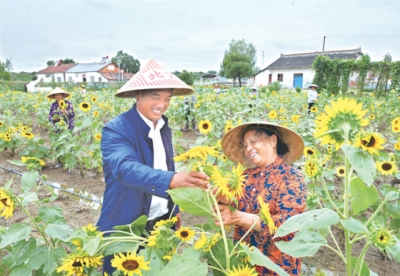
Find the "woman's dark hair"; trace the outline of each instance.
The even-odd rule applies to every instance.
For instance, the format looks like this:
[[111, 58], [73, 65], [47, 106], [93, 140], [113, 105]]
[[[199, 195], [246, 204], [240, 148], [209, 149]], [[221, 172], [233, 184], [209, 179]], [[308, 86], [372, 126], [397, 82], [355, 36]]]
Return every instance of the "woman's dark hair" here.
[[289, 150], [288, 146], [284, 143], [283, 144], [282, 140], [277, 133], [273, 130], [257, 126], [250, 126], [243, 134], [242, 140], [243, 139], [245, 134], [250, 130], [255, 130], [255, 134], [257, 137], [264, 133], [265, 134], [270, 137], [273, 135], [276, 135], [277, 137], [277, 154], [279, 155], [283, 155], [289, 152]]

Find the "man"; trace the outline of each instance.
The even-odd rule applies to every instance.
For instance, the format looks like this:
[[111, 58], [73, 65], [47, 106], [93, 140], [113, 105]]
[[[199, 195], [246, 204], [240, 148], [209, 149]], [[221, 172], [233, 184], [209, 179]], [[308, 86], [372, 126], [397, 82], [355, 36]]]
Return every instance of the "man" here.
[[312, 85], [309, 85], [310, 90], [308, 92], [308, 114], [310, 114], [312, 106], [314, 105], [316, 100], [317, 100], [318, 94], [316, 90], [318, 87], [318, 86], [314, 84], [310, 84]]
[[[173, 158], [172, 135], [171, 130], [168, 126], [168, 119], [163, 115], [167, 110], [172, 96], [192, 94], [194, 90], [154, 61], [152, 60], [115, 94], [116, 97], [129, 98], [136, 97], [136, 104], [128, 111], [118, 116], [105, 125], [102, 135], [101, 148], [103, 156], [103, 167], [106, 184], [102, 209], [99, 220], [97, 224], [100, 231], [111, 230], [114, 226], [129, 224], [142, 215], [148, 216], [147, 230], [151, 231], [157, 221], [169, 218], [173, 209], [173, 203], [166, 190], [181, 187], [199, 187], [205, 189], [208, 185], [208, 175], [198, 172], [185, 172], [175, 173]], [[110, 263], [112, 256], [106, 256], [104, 260], [103, 270], [111, 275], [114, 269]], [[173, 210], [178, 218], [177, 228], [181, 226], [181, 220], [178, 207]]]

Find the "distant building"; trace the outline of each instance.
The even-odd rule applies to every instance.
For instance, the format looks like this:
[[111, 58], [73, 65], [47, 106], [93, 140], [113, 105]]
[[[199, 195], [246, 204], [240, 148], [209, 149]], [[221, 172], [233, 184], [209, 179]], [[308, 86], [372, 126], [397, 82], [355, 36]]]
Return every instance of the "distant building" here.
[[256, 86], [266, 86], [273, 82], [277, 81], [282, 83], [283, 87], [290, 88], [300, 87], [301, 88], [305, 88], [312, 83], [314, 76], [314, 70], [312, 69], [312, 65], [317, 56], [322, 55], [328, 56], [332, 59], [338, 58], [341, 59], [356, 59], [362, 55], [361, 48], [350, 50], [344, 50], [332, 51], [318, 52], [291, 54], [285, 55], [283, 54], [275, 61], [265, 68], [254, 75], [253, 76], [253, 81]]
[[39, 81], [46, 82], [86, 82], [90, 83], [99, 82], [122, 81], [126, 81], [130, 79], [134, 74], [130, 73], [126, 73], [122, 70], [115, 64], [110, 61], [108, 61], [108, 57], [103, 57], [101, 62], [86, 63], [68, 64], [61, 64], [61, 61], [56, 64], [38, 72], [37, 74]]

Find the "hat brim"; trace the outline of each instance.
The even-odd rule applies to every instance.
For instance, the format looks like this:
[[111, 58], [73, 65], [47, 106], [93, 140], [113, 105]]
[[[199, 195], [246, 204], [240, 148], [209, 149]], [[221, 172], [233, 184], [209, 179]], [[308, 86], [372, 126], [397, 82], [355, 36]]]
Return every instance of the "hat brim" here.
[[316, 85], [309, 85], [309, 88], [313, 87], [318, 88], [318, 86]]
[[249, 127], [258, 126], [266, 126], [270, 129], [277, 133], [282, 142], [286, 144], [289, 151], [283, 155], [283, 160], [289, 165], [293, 163], [301, 157], [303, 153], [304, 147], [304, 142], [300, 135], [294, 131], [290, 129], [271, 122], [251, 122], [247, 123], [244, 123], [233, 128], [226, 133], [221, 140], [221, 144], [222, 150], [226, 157], [232, 161], [236, 163], [241, 163], [248, 168], [256, 167], [245, 155], [243, 146], [242, 142], [244, 134]]
[[65, 98], [71, 95], [69, 94], [71, 93], [69, 93], [58, 87], [57, 86], [54, 90], [49, 93], [47, 97], [51, 99], [54, 99], [55, 98], [55, 94], [61, 94], [59, 93], [63, 94], [63, 98]]
[[190, 88], [167, 88], [163, 86], [159, 86], [161, 87], [143, 88], [138, 89], [134, 89], [127, 91], [119, 91], [115, 93], [115, 97], [122, 98], [135, 98], [135, 91], [149, 90], [160, 89], [172, 89], [172, 96], [183, 96], [192, 94], [195, 92], [194, 89]]

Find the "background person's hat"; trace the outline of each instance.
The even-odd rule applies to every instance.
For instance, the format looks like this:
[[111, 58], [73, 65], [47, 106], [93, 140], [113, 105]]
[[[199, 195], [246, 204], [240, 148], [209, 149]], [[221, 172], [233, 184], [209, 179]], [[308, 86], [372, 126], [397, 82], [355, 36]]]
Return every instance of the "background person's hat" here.
[[309, 88], [313, 87], [318, 88], [318, 86], [314, 84], [311, 84], [310, 83]]
[[134, 91], [152, 89], [172, 89], [172, 96], [179, 96], [188, 95], [194, 93], [194, 89], [189, 86], [173, 74], [160, 65], [154, 60], [151, 60], [137, 73], [124, 85], [115, 93], [115, 97], [126, 98], [134, 98]]
[[259, 89], [255, 86], [253, 86], [252, 85], [251, 90], [255, 89], [253, 90], [257, 90]]
[[55, 94], [63, 93], [61, 94], [63, 94], [63, 98], [68, 97], [70, 94], [62, 89], [58, 87], [57, 86], [54, 90], [49, 93], [47, 97], [51, 99], [54, 99], [55, 98]]
[[85, 88], [85, 85], [81, 85], [82, 88]]
[[243, 136], [247, 129], [254, 129], [258, 127], [266, 129], [276, 133], [281, 142], [287, 145], [289, 151], [283, 155], [283, 159], [287, 164], [291, 164], [300, 158], [303, 153], [304, 147], [304, 141], [295, 131], [271, 122], [262, 121], [258, 122], [252, 122], [244, 123], [233, 128], [224, 135], [221, 141], [221, 146], [226, 157], [236, 163], [241, 163], [249, 168], [256, 166], [244, 155]]

